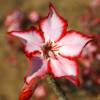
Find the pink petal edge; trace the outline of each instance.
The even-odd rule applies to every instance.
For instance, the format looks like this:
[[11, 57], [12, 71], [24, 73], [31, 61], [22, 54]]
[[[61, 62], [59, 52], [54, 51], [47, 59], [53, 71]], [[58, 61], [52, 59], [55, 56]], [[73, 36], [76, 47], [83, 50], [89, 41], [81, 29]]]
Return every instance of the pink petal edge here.
[[[29, 59], [30, 65], [26, 75], [26, 82], [29, 83], [30, 81], [36, 77], [40, 77], [40, 78], [46, 74], [47, 72], [48, 74], [48, 61], [39, 55], [37, 56], [33, 56], [33, 57]], [[32, 61], [32, 59], [33, 59], [33, 60]]]
[[[43, 34], [41, 33], [42, 32], [34, 28], [33, 27], [27, 30], [24, 31], [11, 31], [11, 32], [8, 32], [8, 35], [14, 36], [13, 37], [18, 37], [18, 36], [14, 35], [14, 33], [17, 33], [17, 34], [22, 34], [23, 36], [24, 34], [30, 34], [32, 32], [33, 34], [36, 34], [37, 36], [39, 36], [40, 39], [41, 39], [40, 41], [44, 41], [44, 37]], [[39, 51], [40, 49], [38, 50], [38, 48], [36, 50], [33, 48], [33, 50], [31, 51], [26, 50], [29, 49], [27, 48], [28, 45], [25, 44], [28, 42], [28, 40], [20, 39], [21, 42], [22, 42], [23, 50], [27, 57], [30, 57], [36, 54], [37, 54], [37, 53], [40, 54], [41, 52]], [[34, 42], [34, 37], [32, 38], [32, 40], [30, 40]], [[30, 47], [38, 46], [38, 45], [34, 45]], [[39, 41], [36, 40], [37, 41], [37, 44], [39, 44]], [[24, 41], [27, 41], [27, 42]], [[40, 42], [40, 43], [42, 43]], [[20, 38], [20, 37], [19, 37]], [[27, 49], [26, 48], [27, 48]]]
[[[82, 52], [86, 45], [92, 41], [93, 39], [93, 37], [86, 35], [74, 30], [69, 30], [71, 31], [68, 31], [64, 37], [58, 42], [61, 46], [62, 45], [64, 44], [64, 47], [68, 46], [66, 47], [69, 49], [63, 49], [66, 50], [64, 55], [63, 53], [65, 52], [63, 51], [61, 52], [60, 50], [60, 55], [65, 58], [71, 59], [75, 59], [80, 57]], [[79, 43], [77, 41], [77, 39], [75, 42], [75, 36], [70, 38], [72, 39], [70, 41], [69, 39], [68, 41], [67, 36], [71, 36], [72, 34], [76, 34], [76, 38], [78, 39], [80, 35], [80, 39]], [[78, 48], [78, 47], [79, 46], [77, 45], [81, 43], [82, 37], [83, 39], [82, 43], [84, 40], [85, 43], [80, 45], [81, 47]], [[75, 55], [75, 50], [76, 48], [76, 53]], [[74, 43], [77, 42], [77, 44]], [[72, 49], [73, 52], [71, 52]], [[74, 46], [75, 48], [73, 48]], [[65, 40], [67, 41], [64, 41]], [[68, 50], [68, 53], [67, 51]]]
[[[57, 60], [53, 60], [54, 62], [54, 63], [50, 60], [48, 65], [49, 73], [52, 73], [54, 78], [61, 78], [61, 77], [65, 78], [69, 80], [76, 85], [76, 83], [77, 85], [79, 81], [77, 80], [79, 73], [78, 67], [77, 63], [73, 60], [69, 60], [59, 56]], [[70, 62], [69, 63], [69, 64], [66, 63]], [[54, 65], [55, 62], [56, 65]], [[70, 71], [69, 69], [70, 67]]]
[[[49, 6], [49, 11], [48, 16], [47, 16], [41, 20], [39, 25], [40, 29], [44, 34], [44, 35], [46, 42], [50, 37], [50, 40], [57, 41], [61, 39], [65, 34], [66, 33], [66, 29], [68, 25], [67, 21], [62, 18], [57, 12], [55, 8], [51, 2]], [[57, 18], [52, 21], [56, 21], [54, 20], [58, 21], [59, 19], [59, 23], [61, 23], [53, 26], [52, 25], [56, 22], [51, 22], [53, 17], [54, 17], [55, 14], [56, 17]], [[56, 31], [56, 35], [54, 34]], [[59, 27], [57, 26], [60, 25]], [[51, 29], [50, 27], [51, 25]], [[49, 22], [46, 22], [47, 21]], [[63, 29], [60, 29], [61, 28]]]

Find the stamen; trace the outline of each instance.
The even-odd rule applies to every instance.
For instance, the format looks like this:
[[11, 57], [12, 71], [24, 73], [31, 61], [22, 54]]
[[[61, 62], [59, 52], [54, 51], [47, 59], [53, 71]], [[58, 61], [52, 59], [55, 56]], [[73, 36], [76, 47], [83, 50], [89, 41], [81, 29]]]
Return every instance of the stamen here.
[[58, 46], [55, 42], [49, 41], [48, 42], [44, 44], [41, 48], [42, 49], [44, 58], [50, 58], [51, 57], [57, 59], [57, 57], [56, 57], [58, 53], [58, 51], [61, 46]]

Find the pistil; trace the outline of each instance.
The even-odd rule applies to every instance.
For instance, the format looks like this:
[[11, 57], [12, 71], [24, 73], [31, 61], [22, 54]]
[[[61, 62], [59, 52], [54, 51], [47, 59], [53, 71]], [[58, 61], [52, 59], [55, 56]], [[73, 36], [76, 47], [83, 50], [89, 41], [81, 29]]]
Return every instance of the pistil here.
[[44, 58], [46, 58], [46, 59], [51, 57], [56, 59], [56, 57], [58, 53], [60, 46], [58, 46], [55, 42], [49, 41], [47, 43], [43, 44], [44, 45], [40, 48], [42, 49]]

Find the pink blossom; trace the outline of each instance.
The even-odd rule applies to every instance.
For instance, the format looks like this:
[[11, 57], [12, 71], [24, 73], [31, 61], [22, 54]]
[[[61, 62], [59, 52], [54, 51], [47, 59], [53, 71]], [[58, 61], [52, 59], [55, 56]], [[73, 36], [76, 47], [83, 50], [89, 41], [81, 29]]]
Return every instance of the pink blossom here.
[[99, 34], [95, 34], [94, 36], [95, 40], [87, 45], [83, 52], [82, 51], [81, 59], [80, 59], [82, 64], [86, 66], [84, 67], [89, 67], [93, 66], [91, 65], [94, 61], [94, 59], [99, 61], [100, 59], [100, 55], [99, 46], [100, 46], [99, 42], [100, 44], [99, 37], [100, 39]]
[[98, 6], [100, 6], [100, 0], [91, 0], [90, 7], [94, 9]]
[[30, 98], [33, 94], [33, 93], [37, 86], [37, 82], [38, 84], [39, 82], [38, 78], [35, 78], [31, 80], [29, 84], [24, 83], [24, 85], [20, 93], [19, 99], [17, 100], [29, 100]]
[[100, 59], [100, 54], [97, 54], [96, 57], [99, 61]]
[[45, 86], [46, 85], [42, 84], [38, 86], [35, 90], [33, 94], [33, 95], [36, 99], [40, 99], [46, 96], [46, 91]]
[[35, 11], [31, 11], [33, 12], [30, 12], [29, 16], [28, 16], [30, 20], [30, 21], [34, 23], [39, 21], [40, 17], [38, 13]]
[[93, 33], [91, 34], [95, 33], [99, 33], [100, 29], [100, 18], [98, 14], [100, 13], [97, 11], [100, 11], [96, 9], [95, 8], [93, 12], [92, 8], [88, 8], [84, 13], [81, 17], [80, 15], [79, 22], [79, 26], [80, 24], [83, 28], [85, 33], [88, 33], [90, 34]]
[[25, 41], [24, 44], [24, 48], [25, 54], [29, 57], [30, 61], [30, 66], [27, 74], [26, 81], [28, 83], [33, 79], [36, 77], [41, 77], [45, 75], [47, 73], [52, 73], [54, 77], [58, 78], [63, 77], [71, 81], [75, 84], [79, 82], [78, 79], [79, 72], [77, 62], [76, 64], [75, 58], [78, 58], [86, 44], [91, 40], [91, 38], [87, 36], [82, 34], [79, 32], [74, 30], [66, 31], [68, 25], [67, 21], [62, 18], [57, 12], [52, 4], [50, 4], [49, 8], [49, 12], [48, 16], [47, 16], [41, 20], [39, 25], [39, 29], [33, 28], [32, 28], [27, 31], [12, 31], [11, 34], [13, 36], [19, 37], [21, 39]]
[[20, 29], [21, 31], [21, 23], [23, 19], [23, 17], [24, 17], [22, 12], [21, 11], [17, 9], [17, 10], [12, 11], [14, 12], [9, 13], [5, 20], [4, 25], [5, 23], [5, 26], [9, 29], [7, 31], [9, 32], [15, 30], [19, 31]]
[[92, 44], [94, 43], [89, 43], [84, 49], [83, 53], [82, 51], [81, 59], [80, 59], [84, 66], [85, 64], [85, 67], [90, 67], [92, 62], [93, 62], [94, 58], [94, 53], [98, 52], [97, 51], [97, 49], [96, 45]]

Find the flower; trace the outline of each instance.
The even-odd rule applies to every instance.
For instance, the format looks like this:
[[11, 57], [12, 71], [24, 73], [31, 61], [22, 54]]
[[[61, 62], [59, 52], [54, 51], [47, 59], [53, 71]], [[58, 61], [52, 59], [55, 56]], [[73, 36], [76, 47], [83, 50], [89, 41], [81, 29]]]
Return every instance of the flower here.
[[98, 43], [92, 43], [92, 42], [88, 44], [82, 53], [80, 60], [83, 65], [88, 68], [89, 67], [91, 67], [91, 65], [94, 60], [94, 58], [97, 58], [94, 56], [98, 55], [98, 51], [97, 53], [98, 49], [98, 48], [96, 44]]
[[25, 54], [29, 57], [30, 62], [30, 66], [26, 76], [26, 82], [28, 83], [33, 79], [36, 77], [41, 77], [45, 75], [47, 73], [52, 73], [54, 77], [59, 78], [59, 77], [63, 77], [70, 80], [71, 81], [75, 84], [78, 83], [78, 74], [79, 76], [78, 66], [75, 60], [75, 58], [78, 58], [86, 44], [91, 40], [91, 38], [87, 36], [82, 34], [79, 32], [74, 30], [66, 31], [66, 29], [68, 25], [67, 21], [62, 18], [57, 12], [52, 4], [50, 4], [49, 8], [49, 12], [48, 16], [47, 16], [41, 20], [39, 25], [39, 29], [33, 28], [32, 28], [27, 31], [12, 31], [10, 35], [15, 36], [23, 40]]
[[95, 8], [100, 6], [100, 0], [92, 0], [90, 4], [90, 6], [92, 9], [96, 9]]
[[21, 24], [24, 18], [24, 16], [23, 12], [18, 9], [17, 9], [13, 11], [9, 14], [8, 15], [5, 20], [4, 24], [7, 28], [7, 31], [10, 32], [14, 30], [18, 30], [17, 31], [21, 30]]
[[45, 97], [46, 95], [46, 88], [44, 84], [43, 83], [39, 85], [38, 85], [33, 94], [34, 97], [38, 100]]
[[19, 98], [18, 100], [29, 100], [30, 98], [33, 94], [35, 90], [39, 84], [40, 83], [38, 78], [35, 78], [29, 82], [31, 83], [29, 84], [24, 83], [24, 85], [20, 93]]
[[38, 22], [40, 18], [39, 14], [35, 11], [31, 11], [28, 16], [29, 20], [33, 23], [34, 23]]

